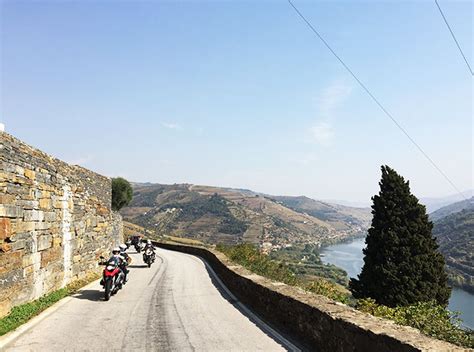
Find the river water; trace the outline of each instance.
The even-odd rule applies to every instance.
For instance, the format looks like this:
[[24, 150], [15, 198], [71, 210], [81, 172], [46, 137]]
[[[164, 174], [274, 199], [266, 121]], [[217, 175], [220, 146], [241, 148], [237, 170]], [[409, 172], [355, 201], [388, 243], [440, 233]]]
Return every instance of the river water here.
[[[360, 272], [363, 265], [363, 255], [362, 251], [365, 246], [365, 238], [359, 238], [349, 242], [328, 246], [321, 249], [321, 260], [326, 264], [333, 264], [343, 269], [348, 273], [349, 277], [356, 277]], [[453, 288], [448, 307], [451, 311], [460, 311], [464, 326], [474, 330], [474, 295], [458, 288]]]

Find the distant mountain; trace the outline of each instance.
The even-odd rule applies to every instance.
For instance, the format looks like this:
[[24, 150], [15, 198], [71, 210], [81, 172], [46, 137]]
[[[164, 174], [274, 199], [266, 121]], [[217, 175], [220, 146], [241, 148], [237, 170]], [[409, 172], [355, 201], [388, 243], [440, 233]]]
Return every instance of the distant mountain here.
[[468, 190], [461, 193], [463, 194], [456, 194], [444, 197], [432, 198], [425, 197], [420, 199], [420, 203], [425, 205], [429, 214], [443, 207], [451, 204], [457, 202], [465, 200], [466, 198], [468, 199], [474, 196], [474, 190]]
[[[451, 283], [474, 293], [474, 209], [472, 199], [468, 202], [459, 202], [443, 208], [430, 215], [434, 220], [433, 234], [437, 239], [441, 253], [445, 256], [446, 262]], [[455, 210], [462, 209], [458, 211]]]
[[259, 244], [267, 249], [277, 249], [290, 245], [331, 243], [364, 234], [369, 225], [370, 217], [370, 209], [361, 209], [320, 202], [304, 197], [281, 197], [265, 195], [248, 190], [181, 184], [169, 185], [140, 183], [142, 184], [133, 184], [134, 197], [130, 205], [120, 211], [125, 219], [138, 225], [153, 229], [162, 234], [198, 239], [208, 243], [236, 243], [245, 241]]
[[450, 204], [439, 209], [429, 214], [430, 220], [434, 221], [438, 220], [447, 216], [461, 211], [465, 209], [474, 209], [474, 197], [469, 198], [471, 199], [464, 200], [454, 203]]

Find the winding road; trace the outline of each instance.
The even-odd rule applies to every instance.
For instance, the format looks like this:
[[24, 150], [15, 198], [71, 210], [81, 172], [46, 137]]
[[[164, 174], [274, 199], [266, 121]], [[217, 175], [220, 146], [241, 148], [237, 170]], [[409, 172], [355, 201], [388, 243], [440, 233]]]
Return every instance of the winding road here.
[[140, 254], [131, 254], [132, 260], [128, 284], [107, 302], [103, 300], [103, 290], [97, 281], [80, 291], [3, 348], [7, 351], [34, 351], [97, 350], [150, 351], [280, 351], [297, 349], [291, 343], [263, 323], [238, 302], [226, 289], [208, 266], [200, 258], [182, 253], [157, 249], [157, 262], [149, 269], [143, 264]]

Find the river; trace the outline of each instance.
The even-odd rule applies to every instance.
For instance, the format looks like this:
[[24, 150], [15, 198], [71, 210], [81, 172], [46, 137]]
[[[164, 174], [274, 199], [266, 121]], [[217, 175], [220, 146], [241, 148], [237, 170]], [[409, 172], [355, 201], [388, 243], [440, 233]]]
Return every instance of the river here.
[[[363, 255], [362, 250], [365, 246], [365, 238], [359, 238], [349, 242], [328, 246], [321, 249], [321, 260], [326, 264], [333, 264], [345, 270], [350, 277], [355, 277], [359, 274], [363, 264]], [[463, 321], [463, 325], [471, 329], [474, 329], [474, 295], [458, 288], [453, 288], [448, 307], [451, 311], [460, 311]]]

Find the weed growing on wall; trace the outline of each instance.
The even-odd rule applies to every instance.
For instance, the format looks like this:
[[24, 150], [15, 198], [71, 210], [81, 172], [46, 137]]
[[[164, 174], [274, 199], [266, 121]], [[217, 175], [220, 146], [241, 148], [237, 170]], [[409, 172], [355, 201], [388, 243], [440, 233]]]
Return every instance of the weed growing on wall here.
[[451, 312], [442, 306], [437, 305], [435, 301], [425, 302], [420, 302], [412, 305], [400, 307], [389, 307], [377, 304], [372, 298], [358, 300], [357, 305], [357, 309], [375, 316], [393, 320], [396, 324], [410, 326], [418, 329], [422, 332], [429, 336], [465, 347], [474, 348], [474, 332], [463, 330], [460, 326], [460, 320], [456, 312]]

